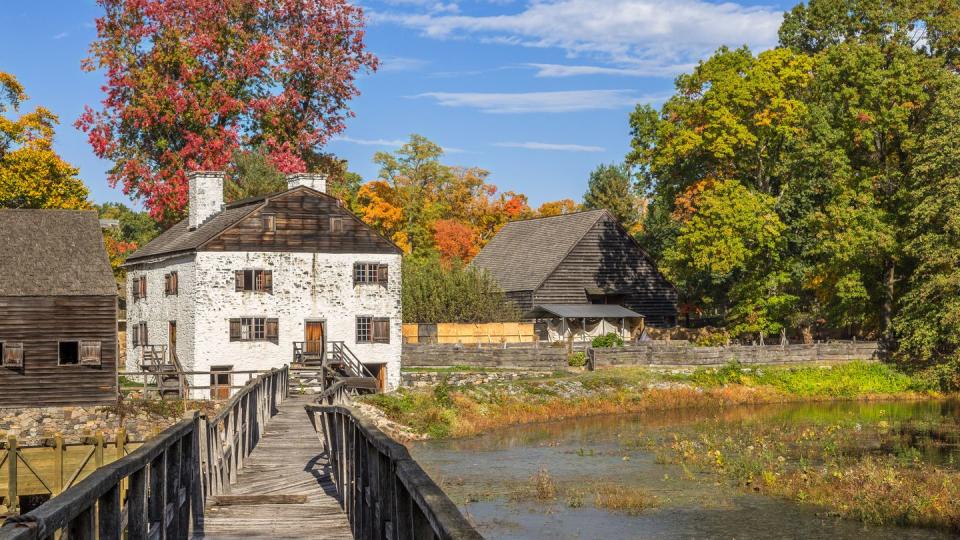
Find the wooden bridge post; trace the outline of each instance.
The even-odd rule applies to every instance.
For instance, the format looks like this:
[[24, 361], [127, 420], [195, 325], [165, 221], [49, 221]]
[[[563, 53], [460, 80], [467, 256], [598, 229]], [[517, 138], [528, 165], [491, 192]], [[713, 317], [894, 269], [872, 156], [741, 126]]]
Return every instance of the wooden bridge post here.
[[95, 436], [95, 453], [94, 455], [96, 468], [98, 469], [102, 467], [104, 463], [104, 436], [102, 431], [98, 431]]
[[52, 495], [58, 495], [63, 492], [64, 486], [64, 461], [65, 455], [64, 440], [62, 434], [56, 433], [54, 436], [54, 472], [55, 476], [54, 483], [54, 487], [55, 493]]
[[[115, 461], [119, 461], [124, 457], [126, 441], [127, 441], [127, 434], [125, 428], [121, 427], [117, 431], [115, 437]], [[119, 484], [119, 490], [120, 501], [125, 500], [127, 485], [127, 480], [121, 480]]]
[[13, 435], [8, 435], [7, 440], [8, 489], [7, 492], [7, 501], [8, 511], [11, 515], [15, 515], [19, 513], [17, 465], [18, 465], [18, 455], [17, 438]]

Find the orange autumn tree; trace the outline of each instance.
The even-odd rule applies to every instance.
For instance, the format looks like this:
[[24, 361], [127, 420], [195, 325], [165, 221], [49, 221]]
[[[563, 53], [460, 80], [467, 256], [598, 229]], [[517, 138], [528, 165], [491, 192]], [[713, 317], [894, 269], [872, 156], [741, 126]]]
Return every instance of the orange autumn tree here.
[[480, 251], [479, 236], [475, 228], [463, 222], [453, 219], [441, 219], [434, 222], [432, 226], [434, 233], [434, 241], [442, 262], [446, 265], [450, 265], [454, 260], [469, 261]]
[[549, 217], [574, 213], [578, 212], [582, 209], [581, 205], [568, 198], [555, 201], [546, 202], [540, 205], [537, 211], [537, 217]]

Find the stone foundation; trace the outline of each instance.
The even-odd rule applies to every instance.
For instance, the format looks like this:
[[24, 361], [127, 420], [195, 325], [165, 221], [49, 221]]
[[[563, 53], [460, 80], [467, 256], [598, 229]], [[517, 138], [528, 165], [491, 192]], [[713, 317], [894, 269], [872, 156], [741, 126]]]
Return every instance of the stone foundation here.
[[129, 414], [122, 421], [113, 407], [94, 406], [92, 407], [59, 407], [0, 409], [0, 436], [5, 440], [8, 435], [17, 436], [17, 444], [21, 446], [35, 446], [41, 444], [42, 440], [58, 433], [62, 435], [67, 443], [78, 443], [84, 437], [102, 431], [106, 439], [110, 441], [115, 440], [116, 431], [122, 427], [126, 429], [128, 441], [143, 441], [152, 437], [157, 429], [162, 430], [182, 420], [179, 416], [170, 417], [143, 410]]

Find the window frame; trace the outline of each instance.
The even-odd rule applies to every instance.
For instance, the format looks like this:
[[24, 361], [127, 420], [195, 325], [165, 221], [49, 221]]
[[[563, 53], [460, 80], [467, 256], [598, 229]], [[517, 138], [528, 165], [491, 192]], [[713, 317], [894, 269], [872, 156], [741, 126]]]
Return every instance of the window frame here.
[[[264, 294], [273, 294], [273, 282], [272, 269], [262, 269], [246, 268], [234, 271], [235, 287], [235, 292], [250, 292]], [[248, 272], [249, 274], [249, 288], [248, 285]]]
[[343, 216], [330, 216], [329, 221], [329, 230], [331, 234], [343, 234], [345, 229], [344, 225], [344, 221], [345, 221]]
[[[103, 346], [102, 341], [98, 340], [81, 340], [79, 343], [79, 365], [84, 366], [101, 366], [102, 362]], [[96, 358], [86, 359], [84, 355], [84, 347], [93, 347], [95, 343], [96, 347]]]
[[228, 338], [230, 342], [261, 342], [266, 341], [277, 344], [279, 343], [279, 319], [265, 316], [242, 316], [228, 318]]
[[131, 336], [133, 348], [135, 348], [148, 345], [148, 340], [147, 321], [141, 321], [133, 325]]
[[171, 271], [169, 274], [165, 274], [164, 278], [165, 296], [178, 296], [178, 271]]
[[270, 213], [266, 214], [261, 214], [261, 224], [263, 232], [269, 232], [271, 233], [276, 232], [276, 214]]
[[[15, 369], [19, 369], [23, 367], [24, 361], [24, 355], [23, 342], [0, 341], [0, 367]], [[19, 359], [14, 362], [8, 362], [8, 358], [10, 350], [19, 350]]]
[[[58, 340], [58, 354], [57, 363], [58, 367], [67, 366], [80, 366], [81, 356], [80, 344], [80, 340], [68, 340]], [[76, 352], [76, 362], [64, 363], [62, 357], [62, 345], [71, 343], [75, 344], [77, 349]]]
[[353, 282], [354, 286], [361, 285], [377, 285], [385, 287], [389, 284], [389, 266], [385, 263], [362, 261], [356, 261], [353, 266]]
[[[391, 319], [388, 317], [376, 317], [368, 315], [361, 315], [356, 317], [355, 328], [355, 342], [359, 344], [390, 344], [390, 327]], [[377, 330], [378, 325], [386, 324], [386, 331], [385, 335], [379, 335]], [[366, 325], [366, 329], [362, 329], [362, 325]]]

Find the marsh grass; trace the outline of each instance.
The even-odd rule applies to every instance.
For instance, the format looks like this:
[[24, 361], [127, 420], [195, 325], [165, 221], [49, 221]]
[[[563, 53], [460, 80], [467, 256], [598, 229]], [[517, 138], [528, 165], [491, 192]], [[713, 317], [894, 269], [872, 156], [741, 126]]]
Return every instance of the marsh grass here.
[[841, 516], [879, 525], [904, 525], [937, 528], [960, 532], [960, 471], [922, 461], [919, 450], [904, 443], [901, 431], [883, 420], [872, 423], [793, 424], [768, 423], [734, 426], [701, 426], [695, 435], [674, 434], [659, 441], [658, 461], [678, 464], [685, 470], [708, 474], [717, 479], [724, 479], [746, 490], [823, 506]]
[[629, 515], [638, 515], [644, 511], [658, 506], [657, 498], [642, 489], [608, 482], [585, 483], [557, 483], [546, 468], [541, 467], [525, 484], [516, 489], [510, 494], [509, 499], [514, 502], [536, 501], [542, 503], [549, 503], [561, 500], [568, 508], [582, 508], [587, 501], [592, 501], [596, 508], [605, 509]]

